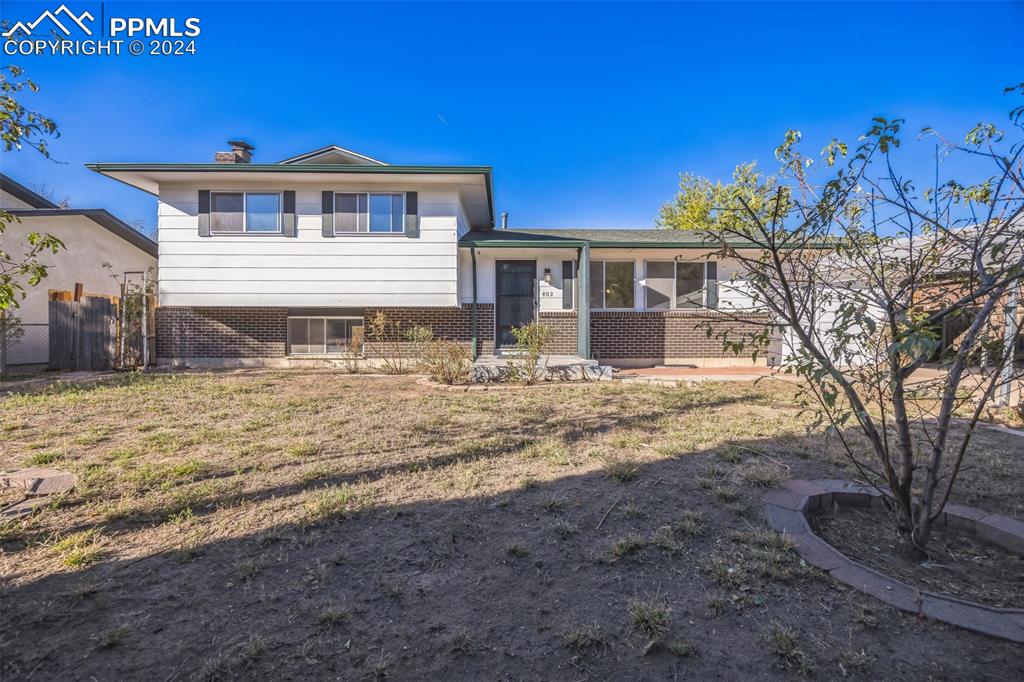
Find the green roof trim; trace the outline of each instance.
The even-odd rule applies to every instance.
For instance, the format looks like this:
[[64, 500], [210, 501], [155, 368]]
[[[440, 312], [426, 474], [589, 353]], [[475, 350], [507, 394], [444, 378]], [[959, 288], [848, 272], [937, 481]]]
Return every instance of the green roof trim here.
[[699, 233], [673, 230], [647, 229], [507, 229], [505, 230], [471, 231], [460, 239], [460, 246], [466, 247], [511, 248], [525, 247], [532, 248], [578, 248], [587, 242], [592, 249], [609, 248], [661, 248], [684, 249], [714, 249], [717, 245], [713, 242], [704, 240]]
[[[469, 232], [460, 239], [460, 247], [515, 248], [579, 248], [586, 243], [593, 249], [627, 248], [648, 249], [693, 249], [712, 250], [720, 248], [721, 244], [713, 239], [707, 239], [698, 231], [690, 231], [659, 229], [496, 229], [487, 231], [479, 230]], [[727, 241], [731, 248], [761, 248], [749, 241], [734, 238]], [[827, 248], [825, 244], [818, 244], [816, 248]]]
[[163, 163], [92, 163], [85, 166], [97, 172], [205, 172], [209, 171], [224, 172], [273, 172], [296, 173], [334, 172], [343, 173], [373, 173], [440, 174], [481, 174], [490, 175], [493, 169], [489, 166], [399, 166], [395, 165], [381, 166], [364, 166], [349, 164], [307, 164], [303, 165], [285, 164], [217, 163], [187, 164]]

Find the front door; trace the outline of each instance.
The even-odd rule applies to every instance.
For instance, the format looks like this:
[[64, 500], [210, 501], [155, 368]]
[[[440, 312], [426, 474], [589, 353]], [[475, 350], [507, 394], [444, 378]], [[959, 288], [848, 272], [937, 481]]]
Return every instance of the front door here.
[[513, 327], [518, 327], [535, 322], [536, 261], [496, 261], [496, 344], [499, 349], [515, 346], [516, 341], [511, 331]]

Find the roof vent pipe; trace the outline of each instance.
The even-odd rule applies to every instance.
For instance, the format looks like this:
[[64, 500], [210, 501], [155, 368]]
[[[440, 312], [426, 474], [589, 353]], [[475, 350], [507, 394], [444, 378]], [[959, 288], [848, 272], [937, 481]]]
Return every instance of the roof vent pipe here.
[[508, 229], [508, 212], [502, 212], [501, 217], [501, 229]]

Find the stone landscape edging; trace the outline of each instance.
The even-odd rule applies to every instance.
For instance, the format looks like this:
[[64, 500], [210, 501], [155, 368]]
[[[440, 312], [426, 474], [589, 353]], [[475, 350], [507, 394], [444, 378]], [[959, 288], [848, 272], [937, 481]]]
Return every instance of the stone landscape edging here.
[[566, 386], [595, 385], [599, 382], [595, 380], [587, 381], [582, 380], [570, 381], [539, 381], [530, 385], [517, 384], [493, 383], [446, 384], [434, 381], [427, 377], [422, 377], [415, 382], [419, 385], [449, 392], [499, 391], [516, 390], [522, 390], [561, 385]]
[[[901, 610], [974, 631], [1024, 644], [1024, 609], [992, 607], [920, 589], [852, 560], [814, 533], [807, 517], [808, 512], [834, 505], [868, 507], [885, 505], [884, 496], [875, 488], [847, 481], [828, 479], [815, 481], [793, 480], [781, 488], [770, 490], [763, 499], [765, 513], [769, 523], [775, 530], [789, 534], [796, 543], [799, 554], [808, 563], [829, 573], [832, 578]], [[1024, 553], [1024, 522], [958, 505], [947, 505], [940, 519], [942, 524], [973, 533], [1012, 552]]]

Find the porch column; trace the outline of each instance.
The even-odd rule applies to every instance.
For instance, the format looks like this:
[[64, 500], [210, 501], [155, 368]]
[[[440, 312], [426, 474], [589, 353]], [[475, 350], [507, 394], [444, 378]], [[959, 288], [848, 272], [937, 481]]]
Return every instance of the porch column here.
[[996, 405], [1002, 407], [1011, 406], [1011, 401], [1013, 390], [1013, 381], [1015, 362], [1016, 341], [1018, 333], [1017, 314], [1017, 308], [1019, 304], [1019, 291], [1022, 285], [1016, 281], [1010, 288], [1006, 296], [1006, 303], [1004, 309], [1004, 335], [1003, 360], [1004, 364], [1001, 370], [1001, 382], [996, 391]]
[[471, 246], [470, 250], [472, 267], [471, 266], [472, 282], [472, 307], [471, 311], [472, 325], [472, 358], [474, 361], [479, 357], [478, 346], [478, 302], [477, 279], [477, 263], [475, 246]]
[[590, 305], [589, 301], [590, 281], [589, 265], [590, 259], [590, 248], [588, 242], [584, 242], [583, 246], [579, 250], [579, 256], [577, 272], [577, 353], [581, 358], [590, 359]]

